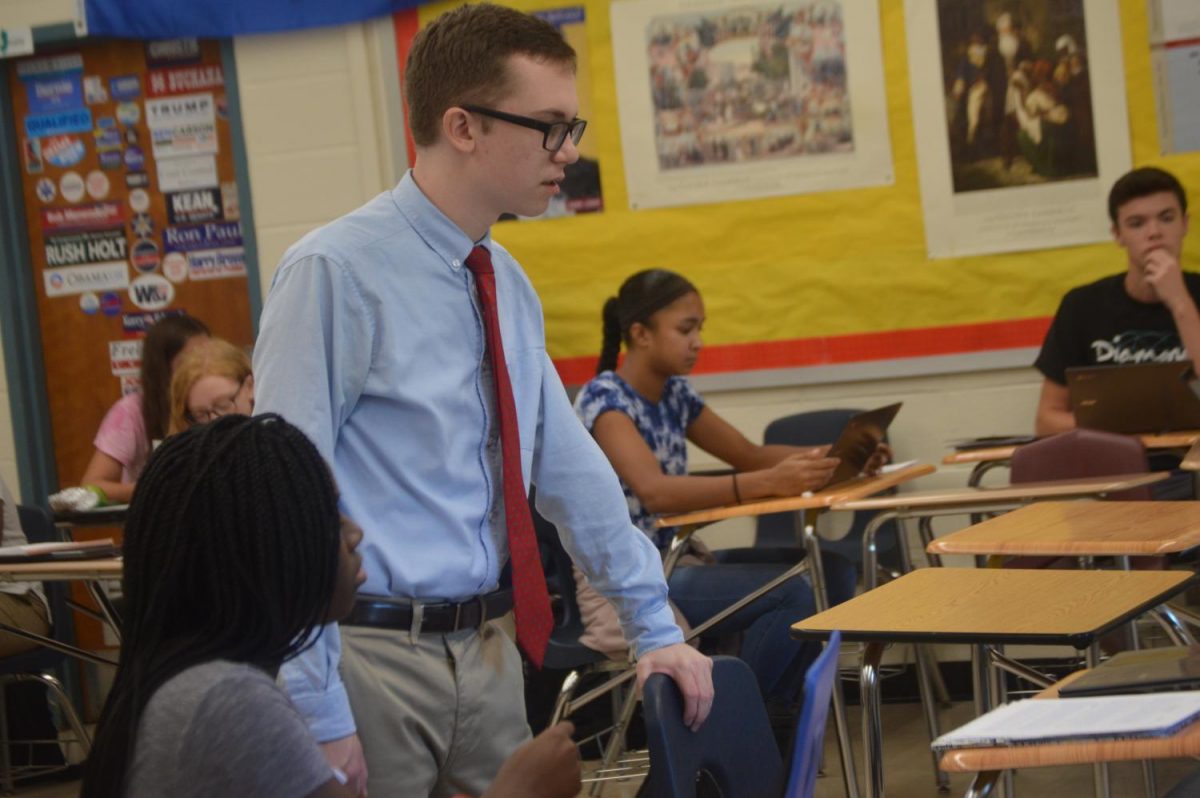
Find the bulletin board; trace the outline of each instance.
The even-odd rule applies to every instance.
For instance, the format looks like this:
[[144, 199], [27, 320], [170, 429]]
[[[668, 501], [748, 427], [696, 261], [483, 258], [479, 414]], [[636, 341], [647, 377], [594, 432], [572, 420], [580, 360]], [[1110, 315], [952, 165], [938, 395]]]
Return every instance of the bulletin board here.
[[124, 394], [138, 389], [142, 338], [150, 325], [167, 315], [186, 312], [205, 321], [214, 333], [244, 346], [252, 341], [249, 295], [225, 82], [219, 42], [182, 39], [152, 42], [109, 41], [83, 44], [15, 61], [8, 70], [16, 138], [21, 144], [21, 183], [32, 280], [35, 291], [58, 480], [60, 485], [76, 485], [92, 453], [94, 435], [107, 410]]
[[[706, 305], [705, 347], [695, 373], [720, 373], [887, 361], [904, 358], [977, 353], [1039, 346], [1061, 296], [1072, 287], [1125, 269], [1124, 253], [1113, 243], [997, 255], [930, 260], [926, 253], [913, 126], [903, 0], [878, 0], [894, 184], [880, 187], [651, 210], [630, 211], [623, 167], [607, 0], [511, 0], [510, 5], [530, 12], [579, 4], [585, 8], [590, 84], [593, 113], [586, 134], [595, 146], [604, 193], [604, 212], [525, 223], [499, 223], [492, 234], [520, 260], [543, 300], [549, 351], [568, 385], [590, 379], [601, 342], [601, 306], [627, 276], [644, 268], [663, 267], [679, 271], [699, 287]], [[1159, 146], [1145, 0], [1113, 0], [1119, 7], [1133, 166], [1158, 165], [1175, 173], [1196, 198], [1200, 198], [1200, 154], [1162, 155]], [[396, 17], [397, 45], [402, 65], [413, 30], [457, 3], [429, 5]], [[1200, 255], [1200, 236], [1192, 235], [1185, 243], [1185, 267]]]

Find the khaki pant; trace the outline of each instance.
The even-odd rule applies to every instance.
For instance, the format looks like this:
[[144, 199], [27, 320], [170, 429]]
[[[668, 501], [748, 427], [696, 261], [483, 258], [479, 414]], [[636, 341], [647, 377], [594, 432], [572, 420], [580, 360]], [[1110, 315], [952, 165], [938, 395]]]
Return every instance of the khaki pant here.
[[[49, 623], [47, 610], [43, 603], [32, 593], [20, 595], [0, 592], [0, 622], [21, 629], [45, 636], [49, 634]], [[37, 647], [39, 643], [0, 630], [0, 658], [6, 657], [32, 650]]]
[[485, 790], [506, 758], [531, 735], [525, 716], [521, 659], [513, 642], [491, 622], [480, 631], [467, 630], [446, 634], [420, 634], [414, 638], [404, 631], [343, 625], [341, 672], [365, 754], [369, 778], [368, 791], [372, 798], [429, 796], [436, 798], [463, 793], [478, 795]]

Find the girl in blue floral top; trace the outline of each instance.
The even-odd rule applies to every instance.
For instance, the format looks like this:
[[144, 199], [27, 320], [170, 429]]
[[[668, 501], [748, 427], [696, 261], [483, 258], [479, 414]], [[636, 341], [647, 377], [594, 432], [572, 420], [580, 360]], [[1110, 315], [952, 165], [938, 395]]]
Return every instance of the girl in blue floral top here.
[[[774, 496], [792, 496], [824, 486], [839, 461], [827, 457], [828, 447], [756, 446], [707, 406], [686, 380], [702, 347], [701, 332], [706, 317], [699, 292], [683, 276], [664, 270], [648, 270], [631, 276], [604, 306], [604, 343], [596, 377], [584, 386], [575, 402], [576, 411], [614, 466], [624, 488], [633, 522], [665, 551], [674, 530], [656, 530], [654, 524], [660, 514], [679, 513]], [[820, 647], [791, 640], [789, 625], [816, 612], [815, 600], [807, 576], [790, 580], [737, 613], [715, 629], [718, 634], [743, 632], [740, 654], [754, 670], [769, 708], [781, 715], [794, 711], [805, 670]], [[787, 570], [787, 562], [751, 562], [739, 561], [677, 567], [669, 579], [670, 597], [691, 625], [697, 625]], [[855, 571], [848, 561], [835, 555], [822, 555], [831, 603], [838, 603], [854, 595]], [[733, 466], [736, 473], [717, 476], [687, 475], [687, 440]], [[616, 364], [622, 341], [628, 349], [623, 363]]]

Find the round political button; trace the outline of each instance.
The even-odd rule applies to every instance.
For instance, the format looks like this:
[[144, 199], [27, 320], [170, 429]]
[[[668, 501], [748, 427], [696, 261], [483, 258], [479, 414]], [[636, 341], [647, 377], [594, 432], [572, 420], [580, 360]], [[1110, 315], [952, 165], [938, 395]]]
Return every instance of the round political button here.
[[68, 171], [61, 176], [59, 183], [59, 189], [64, 199], [72, 203], [76, 203], [83, 199], [85, 191], [85, 184], [83, 179], [76, 171]]
[[88, 315], [93, 315], [100, 309], [100, 299], [94, 292], [85, 292], [80, 295], [79, 303], [81, 310]]

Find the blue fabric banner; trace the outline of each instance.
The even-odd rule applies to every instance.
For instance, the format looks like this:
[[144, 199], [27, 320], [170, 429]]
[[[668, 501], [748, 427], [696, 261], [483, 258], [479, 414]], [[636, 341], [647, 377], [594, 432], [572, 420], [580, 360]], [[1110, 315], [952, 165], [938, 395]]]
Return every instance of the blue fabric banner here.
[[178, 37], [218, 38], [343, 24], [391, 14], [399, 10], [419, 5], [418, 0], [260, 0], [115, 0], [84, 0], [89, 35], [144, 39], [160, 39]]

